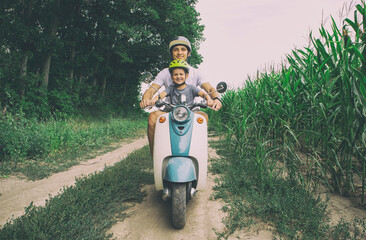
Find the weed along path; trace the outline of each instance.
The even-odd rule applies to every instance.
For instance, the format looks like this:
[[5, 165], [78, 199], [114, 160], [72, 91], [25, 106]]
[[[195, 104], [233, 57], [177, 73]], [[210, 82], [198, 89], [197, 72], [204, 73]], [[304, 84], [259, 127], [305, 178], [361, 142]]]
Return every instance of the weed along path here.
[[0, 225], [3, 226], [9, 218], [24, 215], [24, 208], [28, 206], [33, 200], [34, 206], [43, 206], [50, 195], [55, 196], [63, 187], [72, 186], [75, 182], [75, 178], [82, 177], [94, 172], [103, 170], [107, 166], [112, 165], [118, 161], [119, 161], [135, 150], [140, 148], [147, 144], [147, 138], [142, 138], [134, 141], [125, 143], [119, 148], [98, 157], [82, 162], [66, 171], [54, 174], [47, 178], [35, 181], [30, 181], [19, 179], [15, 177], [0, 180]]

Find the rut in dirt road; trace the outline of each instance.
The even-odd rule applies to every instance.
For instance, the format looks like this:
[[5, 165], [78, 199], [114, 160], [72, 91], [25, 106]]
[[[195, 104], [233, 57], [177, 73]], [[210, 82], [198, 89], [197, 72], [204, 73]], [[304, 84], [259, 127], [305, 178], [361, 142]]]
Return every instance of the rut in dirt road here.
[[[221, 232], [224, 228], [222, 221], [225, 215], [221, 210], [223, 204], [219, 201], [213, 201], [209, 199], [213, 192], [214, 178], [210, 173], [207, 179], [207, 188], [203, 191], [198, 191], [196, 196], [187, 203], [187, 220], [185, 228], [179, 230], [172, 227], [171, 222], [171, 209], [169, 203], [163, 202], [161, 198], [161, 192], [156, 191], [154, 185], [147, 185], [145, 189], [147, 196], [142, 203], [136, 205], [129, 210], [130, 216], [122, 221], [115, 224], [108, 232], [113, 234], [113, 238], [120, 239], [130, 239], [149, 240], [157, 239], [161, 240], [166, 239], [217, 239], [215, 229]], [[212, 149], [209, 152], [212, 158], [213, 151]]]
[[2, 227], [11, 216], [18, 217], [24, 214], [24, 208], [30, 205], [31, 201], [36, 206], [44, 206], [46, 198], [47, 200], [50, 195], [53, 196], [57, 195], [64, 186], [67, 187], [72, 185], [75, 183], [75, 179], [99, 171], [103, 170], [106, 166], [110, 166], [124, 158], [130, 153], [146, 145], [147, 143], [147, 137], [133, 141], [130, 143], [123, 143], [120, 148], [113, 151], [89, 160], [82, 162], [66, 171], [54, 174], [51, 176], [45, 179], [34, 181], [21, 180], [15, 177], [0, 180], [0, 224]]
[[[116, 223], [108, 232], [113, 234], [112, 239], [122, 240], [169, 240], [176, 239], [180, 240], [203, 239], [218, 239], [217, 233], [221, 233], [226, 230], [223, 223], [226, 213], [221, 210], [224, 204], [221, 200], [212, 200], [211, 196], [214, 192], [215, 180], [216, 176], [208, 173], [206, 189], [202, 191], [198, 191], [196, 196], [187, 203], [187, 217], [186, 226], [182, 229], [174, 229], [171, 223], [171, 209], [169, 204], [162, 201], [161, 196], [161, 192], [156, 191], [154, 185], [149, 185], [145, 187], [147, 195], [143, 202], [137, 204], [128, 210], [128, 217], [122, 221]], [[259, 225], [260, 228], [255, 227], [251, 230], [239, 231], [228, 238], [231, 239], [272, 240], [273, 238], [272, 233], [267, 226]], [[209, 159], [218, 158], [215, 150], [209, 147], [208, 151], [209, 155]]]

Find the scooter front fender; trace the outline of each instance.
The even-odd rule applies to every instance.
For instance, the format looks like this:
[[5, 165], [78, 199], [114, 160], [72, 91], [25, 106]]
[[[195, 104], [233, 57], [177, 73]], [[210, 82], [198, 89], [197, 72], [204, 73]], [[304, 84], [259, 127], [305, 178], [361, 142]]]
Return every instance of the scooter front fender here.
[[164, 170], [163, 171], [163, 179], [167, 181], [172, 182], [180, 183], [189, 182], [197, 180], [196, 169], [195, 165], [192, 159], [188, 157], [171, 157], [168, 161]]

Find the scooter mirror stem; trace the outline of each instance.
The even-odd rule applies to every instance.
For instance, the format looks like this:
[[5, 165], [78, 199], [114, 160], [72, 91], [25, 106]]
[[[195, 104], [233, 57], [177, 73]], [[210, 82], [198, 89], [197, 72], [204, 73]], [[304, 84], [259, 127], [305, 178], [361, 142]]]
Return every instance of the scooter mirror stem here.
[[206, 94], [211, 94], [215, 92], [222, 93], [224, 93], [227, 89], [227, 84], [225, 82], [221, 82], [217, 84], [216, 90], [213, 91]]
[[[141, 73], [141, 75], [140, 80], [141, 78], [143, 82], [149, 85], [148, 86], [148, 87], [152, 87], [154, 89], [159, 93], [158, 89], [155, 88], [151, 83], [153, 80], [153, 75], [149, 72], [145, 72]], [[160, 98], [160, 95], [159, 96]]]
[[140, 79], [147, 84], [150, 84], [151, 83], [153, 79], [153, 75], [149, 72], [144, 72], [142, 73], [141, 74]]
[[149, 86], [151, 87], [157, 91], [158, 95], [158, 99], [160, 100], [161, 99], [160, 94], [158, 90], [159, 89], [156, 89], [153, 85]]

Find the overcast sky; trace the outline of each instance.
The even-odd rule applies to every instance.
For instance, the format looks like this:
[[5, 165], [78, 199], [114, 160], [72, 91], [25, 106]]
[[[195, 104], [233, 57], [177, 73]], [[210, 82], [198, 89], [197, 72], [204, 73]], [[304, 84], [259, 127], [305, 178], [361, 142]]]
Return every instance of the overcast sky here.
[[[298, 48], [302, 49], [309, 41], [309, 34], [311, 30], [315, 36], [319, 35], [318, 30], [325, 19], [325, 29], [330, 29], [331, 15], [340, 27], [340, 12], [346, 7], [354, 6], [361, 0], [199, 0], [195, 8], [201, 15], [201, 24], [205, 25], [204, 37], [207, 39], [202, 43], [198, 52], [204, 56], [203, 62], [199, 67], [204, 73], [208, 81], [215, 85], [221, 81], [226, 81], [230, 87], [240, 87], [248, 75], [252, 76], [256, 74], [257, 70], [263, 71], [266, 66], [277, 66], [281, 64], [281, 59], [285, 59], [286, 54], [290, 54], [293, 49]], [[354, 8], [352, 8], [352, 17]]]

